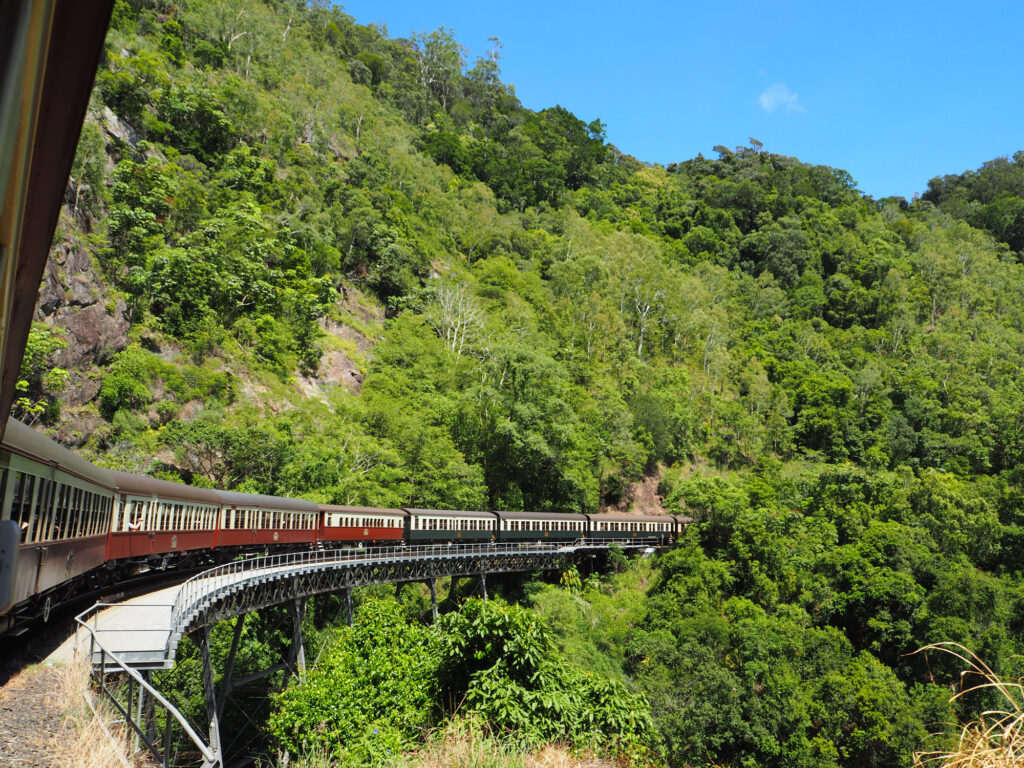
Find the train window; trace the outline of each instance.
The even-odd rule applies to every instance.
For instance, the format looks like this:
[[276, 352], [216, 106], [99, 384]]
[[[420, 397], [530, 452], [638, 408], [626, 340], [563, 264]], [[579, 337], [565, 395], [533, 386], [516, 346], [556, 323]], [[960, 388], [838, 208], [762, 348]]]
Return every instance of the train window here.
[[27, 484], [29, 476], [24, 473], [18, 472], [14, 473], [15, 478], [12, 493], [11, 519], [18, 521], [27, 521], [31, 510], [30, 504], [25, 502], [25, 485]]
[[87, 529], [86, 533], [89, 535], [95, 535], [97, 532], [98, 519], [97, 500], [97, 495], [91, 492], [86, 492], [84, 495], [87, 514]]
[[82, 532], [83, 517], [82, 513], [83, 509], [83, 498], [84, 493], [82, 489], [75, 488], [72, 493], [72, 502], [69, 506], [69, 512], [72, 517], [69, 519], [68, 532], [68, 537], [81, 536]]
[[66, 524], [66, 508], [69, 488], [63, 484], [58, 484], [55, 492], [56, 498], [54, 507], [50, 522], [50, 528], [46, 535], [46, 539], [58, 539], [63, 537]]
[[80, 521], [79, 509], [77, 501], [79, 489], [69, 485], [65, 503], [65, 516], [60, 538], [74, 538], [77, 534], [77, 527]]
[[48, 525], [53, 504], [52, 504], [55, 482], [40, 478], [36, 492], [36, 500], [33, 506], [34, 514], [27, 517], [28, 525], [28, 541], [38, 541], [43, 538], [45, 530], [44, 526]]
[[88, 515], [88, 509], [86, 505], [87, 492], [82, 489], [76, 489], [75, 494], [75, 503], [72, 509], [76, 519], [74, 527], [76, 536], [84, 536], [88, 531], [88, 526], [89, 522]]
[[[27, 533], [27, 527], [30, 521], [32, 506], [32, 495], [29, 489], [34, 483], [35, 477], [21, 472], [16, 472], [13, 493], [11, 512], [11, 519], [17, 521], [20, 528], [23, 523], [26, 527], [20, 529]], [[28, 540], [35, 540], [33, 537]]]
[[31, 541], [39, 541], [52, 538], [52, 529], [54, 512], [57, 502], [57, 496], [61, 490], [61, 486], [54, 481], [50, 481], [47, 494], [45, 499], [41, 499]]

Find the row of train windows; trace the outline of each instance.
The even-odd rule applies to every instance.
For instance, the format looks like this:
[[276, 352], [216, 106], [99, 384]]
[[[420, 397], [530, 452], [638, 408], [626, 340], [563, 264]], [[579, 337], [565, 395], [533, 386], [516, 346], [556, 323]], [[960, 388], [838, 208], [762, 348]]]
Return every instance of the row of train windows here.
[[581, 521], [567, 521], [535, 520], [526, 521], [514, 520], [503, 521], [504, 530], [517, 531], [540, 531], [544, 530], [561, 531], [567, 531], [582, 530], [583, 525]]
[[8, 481], [12, 483], [10, 518], [18, 523], [21, 533], [21, 541], [26, 543], [73, 538], [105, 534], [109, 530], [112, 507], [112, 497], [27, 473], [16, 471], [7, 471], [0, 476], [0, 499], [6, 497]]
[[226, 529], [271, 529], [294, 530], [307, 530], [315, 528], [317, 515], [298, 512], [244, 509], [224, 509], [222, 520], [222, 527]]
[[602, 531], [671, 531], [671, 524], [665, 523], [646, 523], [624, 522], [599, 522], [595, 530]]
[[218, 507], [192, 505], [185, 503], [172, 503], [153, 500], [143, 500], [135, 499], [125, 502], [122, 506], [121, 518], [117, 529], [128, 532], [137, 531], [200, 530], [209, 530], [214, 529]]
[[467, 530], [472, 531], [493, 529], [493, 521], [487, 520], [456, 518], [414, 518], [414, 529], [421, 530]]
[[327, 525], [333, 527], [344, 527], [367, 528], [373, 527], [382, 528], [403, 528], [403, 521], [399, 518], [384, 518], [354, 517], [335, 515], [327, 515]]

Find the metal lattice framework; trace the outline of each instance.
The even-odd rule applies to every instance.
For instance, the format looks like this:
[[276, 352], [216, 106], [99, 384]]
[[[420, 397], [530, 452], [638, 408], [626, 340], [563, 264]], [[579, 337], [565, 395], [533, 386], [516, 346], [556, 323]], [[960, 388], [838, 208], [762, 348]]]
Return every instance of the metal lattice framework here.
[[[579, 558], [607, 550], [609, 541], [582, 540], [568, 544], [492, 544], [445, 546], [386, 547], [292, 553], [232, 562], [197, 575], [182, 585], [171, 611], [171, 632], [168, 642], [167, 659], [172, 662], [181, 636], [219, 621], [266, 607], [321, 594], [335, 593], [366, 585], [423, 581], [428, 583], [440, 577], [483, 576], [490, 574], [563, 569]], [[627, 542], [626, 546], [650, 546], [650, 542]]]

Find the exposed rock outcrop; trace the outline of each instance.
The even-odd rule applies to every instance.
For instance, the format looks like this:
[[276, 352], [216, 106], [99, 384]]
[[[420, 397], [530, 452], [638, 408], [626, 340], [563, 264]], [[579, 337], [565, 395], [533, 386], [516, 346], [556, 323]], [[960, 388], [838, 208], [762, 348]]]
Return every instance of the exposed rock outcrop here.
[[130, 323], [124, 301], [110, 298], [89, 254], [78, 242], [71, 240], [57, 245], [51, 250], [36, 310], [36, 319], [62, 330], [68, 345], [56, 354], [54, 364], [70, 372], [70, 379], [63, 398], [70, 407], [80, 406], [95, 400], [101, 385], [100, 367], [106, 365], [115, 354], [127, 346]]

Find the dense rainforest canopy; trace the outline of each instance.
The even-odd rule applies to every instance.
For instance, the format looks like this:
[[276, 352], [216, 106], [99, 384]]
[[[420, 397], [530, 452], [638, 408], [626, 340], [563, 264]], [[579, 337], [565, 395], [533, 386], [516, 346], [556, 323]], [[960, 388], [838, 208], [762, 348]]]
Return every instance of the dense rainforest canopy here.
[[[671, 766], [904, 766], [924, 736], [953, 718], [945, 703], [958, 672], [946, 659], [909, 654], [931, 641], [963, 641], [1004, 674], [1019, 672], [1024, 644], [1024, 391], [1024, 157], [994, 160], [976, 172], [933, 179], [920, 200], [869, 199], [846, 172], [770, 153], [757, 141], [661, 168], [620, 153], [598, 119], [581, 119], [560, 106], [530, 112], [500, 76], [500, 44], [472, 63], [447, 28], [391, 39], [383, 27], [358, 25], [337, 6], [288, 0], [118, 0], [26, 358], [17, 412], [113, 466], [198, 483], [340, 503], [437, 508], [584, 511], [631, 506], [643, 480], [658, 485], [668, 512], [686, 511], [698, 521], [635, 599], [640, 615], [606, 647], [610, 668], [649, 700], [661, 750]], [[82, 317], [123, 328], [116, 344], [83, 345]]]

